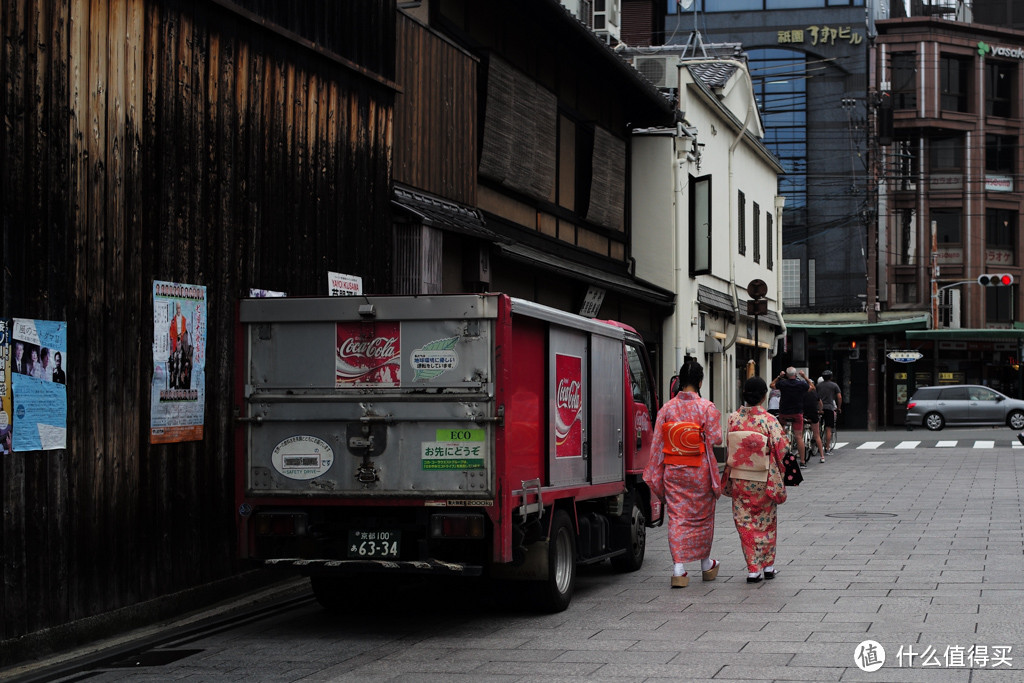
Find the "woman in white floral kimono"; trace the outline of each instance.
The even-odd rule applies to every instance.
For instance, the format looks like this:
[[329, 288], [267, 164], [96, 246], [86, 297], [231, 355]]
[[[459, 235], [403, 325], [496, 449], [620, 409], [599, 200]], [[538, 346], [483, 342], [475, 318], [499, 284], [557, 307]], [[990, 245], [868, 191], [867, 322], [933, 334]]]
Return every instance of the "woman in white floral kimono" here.
[[[724, 472], [724, 493], [732, 498], [733, 516], [748, 567], [747, 583], [757, 583], [765, 579], [775, 579], [776, 572], [777, 503], [773, 498], [785, 500], [785, 490], [780, 473], [773, 486], [773, 477], [769, 476], [768, 481], [749, 480], [733, 477], [729, 467]], [[761, 406], [767, 392], [767, 385], [761, 377], [751, 377], [744, 383], [743, 396], [745, 405], [728, 417], [728, 432], [755, 432], [762, 435], [761, 441], [768, 457], [773, 460], [778, 472], [783, 471], [783, 460], [787, 447], [787, 442], [779, 422]]]
[[[721, 414], [711, 401], [701, 398], [699, 394], [703, 379], [703, 369], [698, 363], [690, 361], [681, 367], [679, 379], [681, 391], [661, 408], [656, 419], [650, 460], [643, 476], [654, 495], [665, 502], [668, 518], [670, 548], [674, 564], [671, 586], [679, 589], [688, 585], [689, 579], [685, 564], [700, 560], [703, 581], [715, 580], [719, 570], [719, 562], [709, 558], [713, 539], [716, 501], [721, 494], [721, 480], [712, 447], [722, 441]], [[672, 454], [671, 443], [666, 447], [666, 433], [681, 423], [694, 423], [701, 428], [703, 436], [702, 452], [686, 461], [694, 464], [683, 465]]]

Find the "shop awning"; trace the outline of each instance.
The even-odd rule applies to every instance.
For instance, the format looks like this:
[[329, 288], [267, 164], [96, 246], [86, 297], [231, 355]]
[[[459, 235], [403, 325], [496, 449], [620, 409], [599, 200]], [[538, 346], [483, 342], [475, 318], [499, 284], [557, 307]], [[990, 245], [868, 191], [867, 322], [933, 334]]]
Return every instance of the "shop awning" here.
[[1002, 341], [1019, 341], [1024, 339], [1024, 329], [997, 329], [944, 328], [932, 330], [909, 330], [906, 335], [908, 339], [931, 340]]
[[859, 336], [871, 334], [884, 334], [888, 333], [906, 331], [908, 339], [915, 330], [924, 330], [928, 325], [928, 315], [918, 317], [879, 321], [874, 323], [862, 322], [834, 323], [815, 323], [804, 321], [794, 321], [787, 318], [787, 330], [803, 330], [812, 335], [832, 334], [839, 336]]
[[671, 292], [629, 277], [581, 264], [557, 255], [521, 244], [498, 244], [499, 252], [501, 256], [550, 271], [568, 277], [635, 297], [661, 306], [671, 306], [675, 300], [675, 295]]

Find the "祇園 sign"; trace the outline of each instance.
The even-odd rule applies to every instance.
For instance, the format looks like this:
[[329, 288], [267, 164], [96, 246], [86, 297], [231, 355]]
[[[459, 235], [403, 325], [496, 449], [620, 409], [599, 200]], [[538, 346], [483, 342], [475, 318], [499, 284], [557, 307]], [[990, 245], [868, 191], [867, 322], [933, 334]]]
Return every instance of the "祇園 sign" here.
[[838, 42], [857, 46], [863, 42], [863, 34], [859, 31], [853, 29], [849, 26], [835, 27], [811, 25], [805, 28], [778, 30], [777, 35], [777, 44], [803, 44], [809, 41], [812, 46], [826, 45], [833, 46]]

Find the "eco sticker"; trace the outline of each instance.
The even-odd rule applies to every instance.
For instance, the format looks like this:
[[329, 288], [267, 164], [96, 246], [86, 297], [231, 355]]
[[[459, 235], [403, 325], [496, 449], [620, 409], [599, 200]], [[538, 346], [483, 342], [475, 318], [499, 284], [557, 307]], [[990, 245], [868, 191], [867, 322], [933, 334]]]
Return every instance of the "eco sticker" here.
[[458, 356], [454, 349], [458, 342], [458, 337], [445, 338], [430, 342], [412, 352], [410, 359], [410, 363], [414, 371], [413, 381], [431, 380], [448, 371], [455, 369], [458, 365]]
[[312, 479], [321, 475], [328, 471], [333, 463], [334, 457], [333, 450], [328, 443], [316, 437], [305, 435], [297, 435], [281, 441], [274, 449], [272, 456], [272, 464], [279, 473], [288, 478], [298, 480], [305, 480]]
[[484, 469], [487, 454], [486, 443], [486, 432], [482, 429], [467, 429], [461, 430], [443, 429], [436, 431], [436, 442], [421, 442], [421, 461], [423, 470], [453, 470]]

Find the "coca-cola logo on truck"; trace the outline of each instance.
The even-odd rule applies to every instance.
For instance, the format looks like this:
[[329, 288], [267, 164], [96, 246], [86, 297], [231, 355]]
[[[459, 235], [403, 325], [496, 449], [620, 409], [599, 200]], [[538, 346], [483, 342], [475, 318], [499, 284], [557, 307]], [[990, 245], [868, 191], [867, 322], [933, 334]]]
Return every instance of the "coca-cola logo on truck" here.
[[400, 386], [401, 380], [401, 359], [400, 322], [368, 324], [364, 323], [337, 323], [336, 371], [336, 386], [365, 386], [388, 387]]
[[582, 358], [575, 356], [556, 354], [555, 363], [555, 457], [582, 457], [582, 413], [583, 403], [582, 380]]

